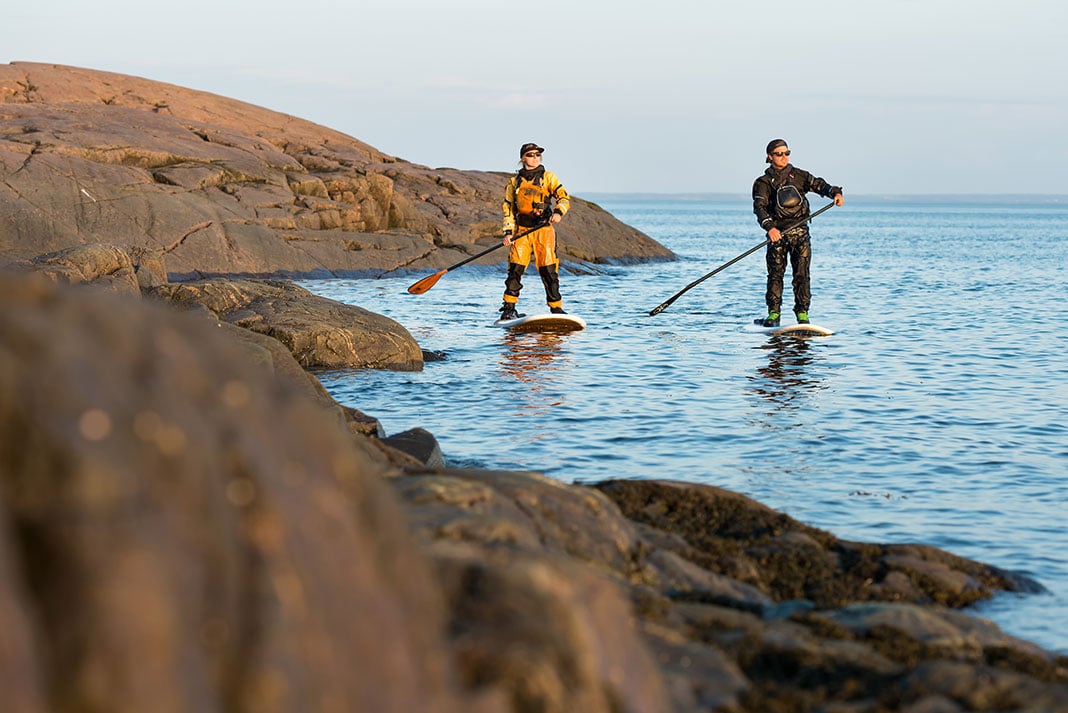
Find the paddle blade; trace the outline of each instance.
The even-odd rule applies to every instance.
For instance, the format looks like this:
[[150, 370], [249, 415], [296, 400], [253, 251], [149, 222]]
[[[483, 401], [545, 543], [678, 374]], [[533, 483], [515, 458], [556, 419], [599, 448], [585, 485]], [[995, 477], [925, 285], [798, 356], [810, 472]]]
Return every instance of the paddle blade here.
[[418, 281], [410, 286], [407, 291], [412, 294], [422, 294], [430, 290], [447, 271], [448, 270], [442, 270]]

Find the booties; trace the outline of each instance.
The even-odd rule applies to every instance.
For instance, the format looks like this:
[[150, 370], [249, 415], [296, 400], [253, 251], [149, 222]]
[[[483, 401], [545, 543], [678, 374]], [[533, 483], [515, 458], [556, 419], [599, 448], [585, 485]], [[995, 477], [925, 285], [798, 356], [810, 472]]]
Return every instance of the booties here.
[[499, 311], [501, 314], [500, 320], [505, 321], [519, 319], [527, 315], [518, 313], [516, 308], [516, 304], [505, 301]]
[[780, 313], [776, 311], [769, 311], [768, 315], [764, 318], [758, 318], [754, 320], [754, 323], [765, 327], [776, 327], [780, 325]]

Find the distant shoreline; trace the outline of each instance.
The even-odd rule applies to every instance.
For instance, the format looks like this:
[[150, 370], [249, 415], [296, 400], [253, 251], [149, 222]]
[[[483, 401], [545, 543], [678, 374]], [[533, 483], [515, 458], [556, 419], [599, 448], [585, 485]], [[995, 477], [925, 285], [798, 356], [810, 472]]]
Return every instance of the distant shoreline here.
[[[1068, 194], [846, 194], [849, 202], [874, 203], [911, 203], [934, 204], [938, 203], [1008, 205], [1068, 205]], [[706, 202], [724, 202], [751, 201], [751, 196], [746, 193], [666, 193], [644, 192], [593, 192], [591, 193], [575, 193], [576, 196], [595, 203], [602, 200], [664, 200]]]

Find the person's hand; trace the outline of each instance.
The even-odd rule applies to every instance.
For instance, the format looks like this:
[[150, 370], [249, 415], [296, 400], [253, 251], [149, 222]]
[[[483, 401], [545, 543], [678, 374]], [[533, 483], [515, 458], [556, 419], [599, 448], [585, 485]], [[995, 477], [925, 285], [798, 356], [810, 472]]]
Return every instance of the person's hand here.
[[505, 233], [502, 242], [504, 246], [510, 246], [513, 241], [513, 233]]
[[561, 221], [563, 216], [557, 212], [553, 212], [548, 221], [552, 224], [557, 224]]
[[844, 201], [844, 197], [842, 193], [837, 193], [833, 198], [834, 205], [839, 207], [843, 205]]
[[767, 232], [768, 239], [773, 243], [777, 242], [782, 238], [781, 233], [779, 229], [774, 227]]

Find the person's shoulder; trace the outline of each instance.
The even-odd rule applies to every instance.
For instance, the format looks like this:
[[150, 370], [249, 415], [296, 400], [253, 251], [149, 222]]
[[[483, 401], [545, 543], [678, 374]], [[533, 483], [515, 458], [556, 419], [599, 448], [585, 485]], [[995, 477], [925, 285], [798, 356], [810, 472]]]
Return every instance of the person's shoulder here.
[[506, 202], [513, 200], [519, 185], [519, 178], [517, 173], [513, 173], [508, 178], [503, 190]]
[[543, 176], [544, 185], [548, 190], [555, 191], [562, 189], [566, 191], [563, 187], [563, 184], [557, 175], [553, 171], [546, 170]]

